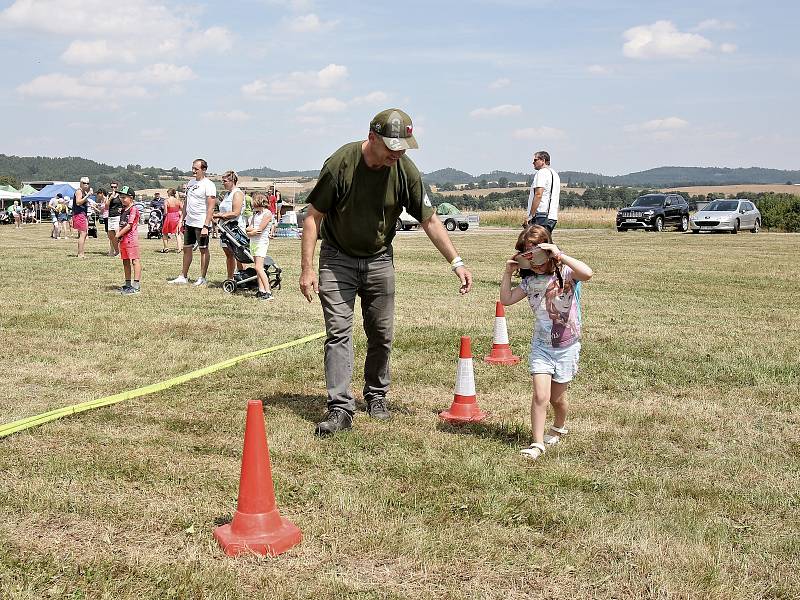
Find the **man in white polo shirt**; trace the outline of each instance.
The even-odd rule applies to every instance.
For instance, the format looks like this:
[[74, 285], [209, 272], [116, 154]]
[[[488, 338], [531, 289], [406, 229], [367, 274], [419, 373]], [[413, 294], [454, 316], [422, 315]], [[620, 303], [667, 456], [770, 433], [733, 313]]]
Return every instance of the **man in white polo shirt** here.
[[533, 223], [544, 226], [552, 233], [557, 223], [558, 216], [561, 181], [558, 173], [550, 167], [550, 154], [545, 151], [539, 151], [534, 154], [533, 165], [536, 171], [531, 187], [524, 226]]
[[216, 188], [212, 181], [206, 177], [207, 163], [204, 159], [196, 159], [192, 165], [192, 171], [196, 178], [189, 181], [186, 188], [186, 195], [183, 224], [184, 232], [183, 258], [181, 275], [170, 282], [177, 284], [188, 284], [188, 274], [193, 258], [193, 247], [197, 244], [201, 258], [200, 277], [196, 280], [195, 285], [200, 286], [206, 284], [206, 277], [210, 260], [209, 243], [209, 234], [211, 230], [212, 218], [216, 202]]

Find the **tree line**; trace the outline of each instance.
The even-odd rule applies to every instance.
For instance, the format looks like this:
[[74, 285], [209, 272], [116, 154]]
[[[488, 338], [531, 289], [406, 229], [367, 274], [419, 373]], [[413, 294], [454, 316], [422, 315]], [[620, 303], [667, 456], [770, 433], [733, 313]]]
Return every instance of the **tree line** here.
[[160, 187], [159, 178], [181, 179], [191, 175], [174, 167], [170, 170], [154, 167], [146, 167], [136, 164], [129, 164], [125, 166], [113, 166], [78, 157], [53, 158], [49, 157], [23, 157], [0, 154], [0, 180], [19, 189], [24, 181], [77, 181], [84, 176], [89, 177], [94, 188], [105, 187], [107, 190], [112, 179], [136, 189], [155, 188]]
[[[789, 232], [800, 232], [800, 197], [784, 193], [771, 193], [744, 192], [727, 196], [723, 193], [700, 195], [691, 195], [686, 192], [676, 192], [686, 199], [691, 210], [697, 210], [698, 203], [703, 204], [714, 199], [735, 198], [745, 198], [754, 202], [762, 214], [762, 224], [765, 228]], [[617, 187], [600, 186], [586, 188], [582, 195], [568, 189], [562, 191], [560, 195], [560, 208], [577, 207], [595, 209], [617, 209], [631, 204], [638, 196], [649, 193], [663, 193], [657, 190], [628, 187]], [[447, 196], [435, 192], [426, 184], [424, 185], [433, 205], [437, 206], [444, 202], [448, 202], [465, 211], [486, 211], [523, 209], [527, 207], [529, 190], [524, 188], [503, 192], [493, 192], [483, 196], [464, 194], [460, 196]]]

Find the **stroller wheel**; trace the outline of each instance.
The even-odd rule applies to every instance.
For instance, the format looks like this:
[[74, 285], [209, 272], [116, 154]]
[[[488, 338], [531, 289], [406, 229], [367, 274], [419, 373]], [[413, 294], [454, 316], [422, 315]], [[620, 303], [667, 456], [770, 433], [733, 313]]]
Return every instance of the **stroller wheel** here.
[[225, 292], [232, 294], [235, 293], [236, 289], [236, 284], [234, 280], [232, 280], [228, 279], [228, 280], [223, 281], [222, 288]]

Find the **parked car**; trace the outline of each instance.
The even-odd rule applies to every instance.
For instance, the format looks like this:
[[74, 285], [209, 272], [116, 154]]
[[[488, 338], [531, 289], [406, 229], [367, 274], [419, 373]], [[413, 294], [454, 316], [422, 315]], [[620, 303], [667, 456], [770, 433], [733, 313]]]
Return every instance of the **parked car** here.
[[630, 206], [619, 209], [616, 218], [616, 226], [618, 231], [623, 232], [629, 229], [651, 229], [655, 231], [663, 231], [666, 226], [675, 226], [678, 231], [686, 231], [689, 226], [689, 210], [687, 201], [680, 194], [660, 194], [656, 193], [639, 196]]
[[[396, 224], [396, 231], [406, 230], [407, 231], [419, 227], [420, 223], [403, 209], [400, 216], [398, 218]], [[308, 209], [310, 205], [306, 205], [296, 211], [297, 215], [298, 227], [303, 228], [303, 222], [308, 213]]]
[[730, 200], [716, 200], [711, 202], [691, 217], [690, 222], [691, 232], [695, 234], [704, 231], [725, 231], [735, 234], [741, 229], [748, 229], [753, 233], [759, 233], [762, 220], [760, 212], [751, 201], [744, 199], [734, 199]]
[[406, 231], [417, 228], [421, 225], [418, 220], [412, 216], [403, 208], [401, 213], [397, 220], [396, 225], [396, 231], [400, 231], [402, 230]]

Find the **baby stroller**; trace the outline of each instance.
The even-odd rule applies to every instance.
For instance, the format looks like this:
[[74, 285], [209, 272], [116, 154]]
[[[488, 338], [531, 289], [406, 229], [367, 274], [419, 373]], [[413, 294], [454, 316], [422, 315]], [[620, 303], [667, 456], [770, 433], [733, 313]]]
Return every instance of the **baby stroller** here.
[[154, 238], [158, 239], [162, 237], [163, 217], [163, 211], [158, 208], [153, 208], [150, 213], [148, 219], [148, 229], [146, 237], [148, 239]]
[[[239, 226], [236, 221], [228, 222], [219, 221], [218, 226], [220, 233], [226, 236], [226, 243], [231, 249], [236, 259], [243, 264], [254, 264], [254, 258], [250, 250], [250, 241], [248, 236]], [[239, 273], [232, 279], [226, 279], [221, 286], [226, 293], [235, 293], [237, 289], [258, 289], [257, 273], [255, 267], [248, 267]], [[269, 255], [264, 260], [264, 270], [267, 275], [272, 292], [281, 288], [282, 270]]]

